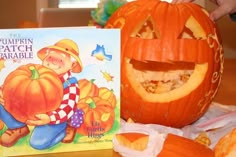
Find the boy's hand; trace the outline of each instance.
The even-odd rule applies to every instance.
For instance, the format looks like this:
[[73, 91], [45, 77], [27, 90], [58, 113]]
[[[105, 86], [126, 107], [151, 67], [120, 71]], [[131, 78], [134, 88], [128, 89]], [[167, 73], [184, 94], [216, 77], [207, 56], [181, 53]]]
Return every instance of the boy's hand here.
[[50, 123], [50, 117], [46, 114], [38, 114], [34, 116], [38, 119], [36, 120], [28, 120], [27, 119], [26, 124], [31, 125], [37, 126], [41, 125], [45, 125]]
[[4, 101], [3, 97], [2, 86], [0, 86], [0, 104], [3, 105], [4, 105]]

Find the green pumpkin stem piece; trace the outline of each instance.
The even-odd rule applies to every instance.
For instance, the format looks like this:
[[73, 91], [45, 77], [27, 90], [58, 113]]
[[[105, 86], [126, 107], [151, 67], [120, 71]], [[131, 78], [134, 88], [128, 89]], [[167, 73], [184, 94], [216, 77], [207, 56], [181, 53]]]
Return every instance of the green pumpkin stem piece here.
[[92, 98], [88, 98], [86, 101], [86, 102], [89, 106], [89, 107], [93, 109], [96, 108], [96, 104], [93, 100]]
[[34, 67], [36, 66], [30, 66], [29, 68], [32, 74], [31, 77], [31, 79], [39, 79], [40, 76], [38, 70]]

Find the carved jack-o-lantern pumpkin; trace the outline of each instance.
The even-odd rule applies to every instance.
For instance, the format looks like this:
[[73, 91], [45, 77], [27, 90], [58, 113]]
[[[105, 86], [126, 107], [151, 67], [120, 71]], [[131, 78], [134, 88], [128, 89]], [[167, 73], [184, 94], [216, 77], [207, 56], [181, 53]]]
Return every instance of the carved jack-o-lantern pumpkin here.
[[204, 114], [208, 108], [218, 88], [220, 82], [223, 69], [223, 54], [221, 42], [215, 24], [211, 21], [207, 12], [201, 7], [193, 3], [187, 3], [173, 4], [156, 0], [137, 0], [126, 4], [116, 11], [109, 19], [105, 27], [108, 28], [121, 28], [121, 44], [122, 48], [121, 61], [121, 114], [122, 118], [126, 119], [130, 118], [137, 122], [146, 123], [156, 123], [176, 127], [180, 127], [192, 123]]

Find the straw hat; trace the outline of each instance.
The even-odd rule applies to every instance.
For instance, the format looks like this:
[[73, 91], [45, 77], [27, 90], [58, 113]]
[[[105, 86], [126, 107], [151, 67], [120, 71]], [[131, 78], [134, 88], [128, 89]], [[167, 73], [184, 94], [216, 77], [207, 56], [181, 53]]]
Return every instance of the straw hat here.
[[79, 56], [79, 50], [77, 45], [73, 40], [67, 39], [63, 39], [59, 41], [58, 42], [51, 46], [45, 47], [38, 51], [37, 56], [42, 60], [46, 57], [48, 49], [49, 50], [55, 50], [63, 52], [68, 54], [73, 57], [76, 61], [73, 66], [72, 71], [73, 72], [81, 72], [82, 68], [82, 64], [80, 59]]

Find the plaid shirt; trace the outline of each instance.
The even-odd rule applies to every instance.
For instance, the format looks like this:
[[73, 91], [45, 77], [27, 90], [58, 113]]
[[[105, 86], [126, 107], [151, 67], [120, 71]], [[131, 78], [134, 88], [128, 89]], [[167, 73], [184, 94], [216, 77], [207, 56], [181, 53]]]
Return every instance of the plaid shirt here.
[[[64, 89], [63, 94], [63, 98], [60, 106], [55, 110], [47, 113], [49, 116], [51, 120], [50, 124], [58, 124], [66, 121], [70, 119], [76, 109], [76, 105], [79, 100], [79, 96], [80, 92], [78, 84], [71, 84], [66, 88]], [[63, 83], [69, 79], [70, 77], [71, 79], [71, 74], [72, 73], [68, 72], [60, 78], [62, 82]]]

